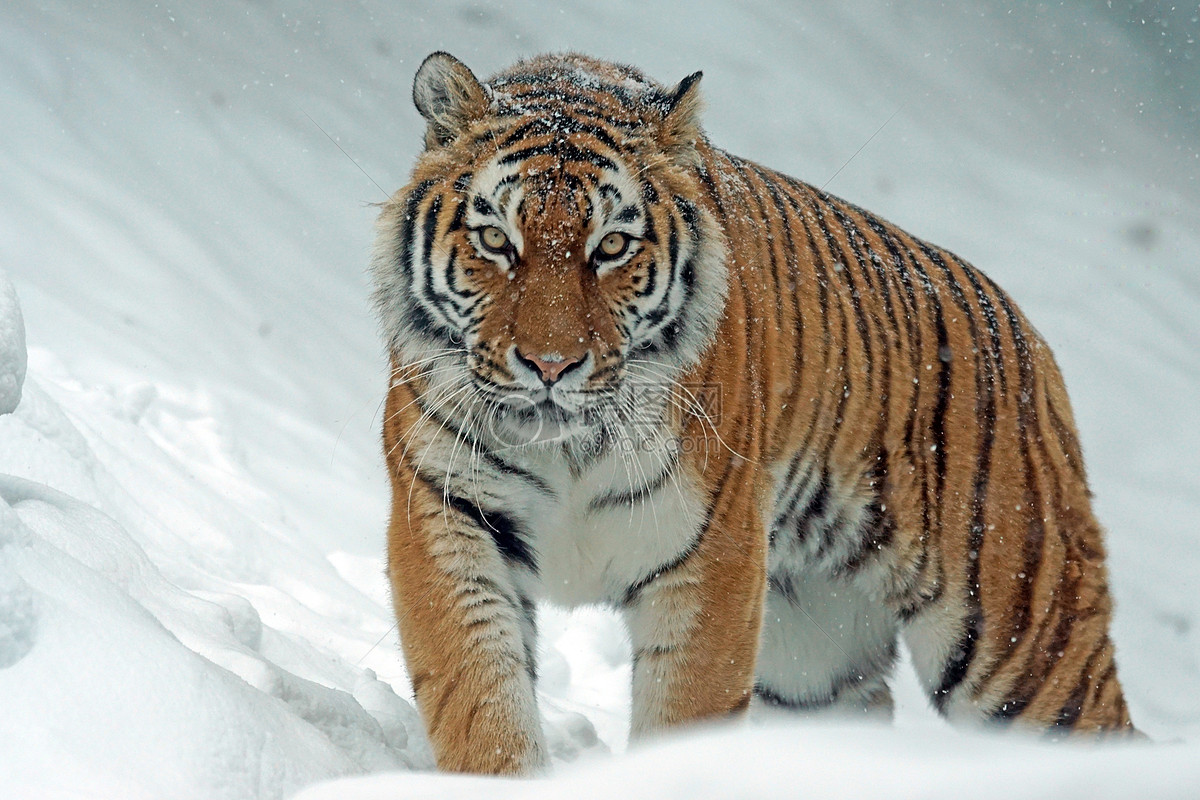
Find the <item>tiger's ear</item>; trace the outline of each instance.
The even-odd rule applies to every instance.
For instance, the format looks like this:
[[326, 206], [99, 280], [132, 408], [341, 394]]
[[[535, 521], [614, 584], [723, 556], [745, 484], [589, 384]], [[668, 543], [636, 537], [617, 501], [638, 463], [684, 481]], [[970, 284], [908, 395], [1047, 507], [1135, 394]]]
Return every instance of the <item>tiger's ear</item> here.
[[683, 79], [679, 84], [663, 96], [660, 105], [663, 111], [663, 120], [660, 127], [659, 136], [660, 144], [680, 161], [686, 163], [693, 163], [698, 157], [694, 145], [703, 136], [699, 120], [702, 103], [698, 85], [703, 73], [698, 71]]
[[427, 122], [426, 147], [430, 149], [443, 146], [454, 140], [472, 121], [485, 115], [489, 105], [489, 93], [467, 66], [449, 54], [438, 51], [428, 56], [418, 68], [413, 85], [413, 102]]

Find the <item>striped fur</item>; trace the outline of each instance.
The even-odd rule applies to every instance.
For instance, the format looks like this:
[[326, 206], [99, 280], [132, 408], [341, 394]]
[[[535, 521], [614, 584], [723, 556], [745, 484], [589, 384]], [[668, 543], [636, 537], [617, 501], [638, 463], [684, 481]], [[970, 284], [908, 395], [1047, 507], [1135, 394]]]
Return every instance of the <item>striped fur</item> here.
[[524, 61], [484, 83], [447, 54], [433, 54], [418, 71], [413, 98], [430, 127], [411, 181], [383, 207], [374, 262], [377, 307], [393, 367], [383, 434], [394, 499], [388, 536], [389, 574], [413, 687], [441, 768], [464, 771], [529, 773], [547, 763], [535, 700], [535, 601], [610, 604], [624, 611], [635, 649], [633, 735], [743, 711], [752, 700], [776, 709], [889, 714], [888, 676], [903, 634], [931, 703], [952, 721], [1009, 723], [1047, 732], [1133, 732], [1114, 663], [1101, 530], [1092, 515], [1082, 458], [1063, 382], [1049, 349], [1007, 295], [972, 265], [835, 196], [712, 147], [699, 129], [697, 75], [666, 89], [631, 68], [566, 54]]

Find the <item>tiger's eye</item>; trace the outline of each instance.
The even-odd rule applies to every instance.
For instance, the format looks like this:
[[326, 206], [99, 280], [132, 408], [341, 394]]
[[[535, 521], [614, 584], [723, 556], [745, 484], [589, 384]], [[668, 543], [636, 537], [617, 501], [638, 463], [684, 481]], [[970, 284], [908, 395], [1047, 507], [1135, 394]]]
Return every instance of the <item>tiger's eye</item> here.
[[603, 258], [613, 259], [621, 255], [626, 249], [629, 242], [629, 238], [626, 234], [618, 232], [614, 232], [605, 236], [600, 242], [596, 253]]
[[508, 248], [509, 244], [509, 240], [506, 234], [498, 228], [493, 226], [489, 226], [482, 229], [480, 233], [480, 240], [487, 249], [497, 252], [502, 252]]

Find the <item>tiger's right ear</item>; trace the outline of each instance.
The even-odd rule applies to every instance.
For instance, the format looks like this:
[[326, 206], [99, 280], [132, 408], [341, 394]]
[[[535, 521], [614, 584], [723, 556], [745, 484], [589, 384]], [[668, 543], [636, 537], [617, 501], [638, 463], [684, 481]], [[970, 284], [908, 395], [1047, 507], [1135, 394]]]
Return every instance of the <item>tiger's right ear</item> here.
[[438, 51], [428, 56], [418, 68], [413, 85], [413, 102], [427, 122], [426, 147], [430, 149], [443, 146], [454, 140], [472, 121], [485, 115], [489, 106], [489, 93], [467, 66], [449, 54]]
[[659, 134], [659, 140], [664, 149], [682, 163], [695, 163], [699, 157], [695, 149], [696, 142], [703, 137], [700, 121], [702, 102], [698, 85], [703, 73], [698, 71], [688, 76], [661, 97], [659, 103], [663, 116]]

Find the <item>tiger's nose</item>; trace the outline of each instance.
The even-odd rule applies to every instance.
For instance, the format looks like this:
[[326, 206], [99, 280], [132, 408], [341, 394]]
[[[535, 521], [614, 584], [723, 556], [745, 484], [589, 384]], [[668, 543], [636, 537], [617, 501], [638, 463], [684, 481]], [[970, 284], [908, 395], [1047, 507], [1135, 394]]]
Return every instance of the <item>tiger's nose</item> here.
[[524, 354], [518, 349], [516, 353], [518, 359], [526, 366], [539, 374], [543, 382], [548, 385], [555, 383], [564, 374], [581, 363], [583, 359], [578, 357], [564, 357], [555, 355], [537, 356]]

